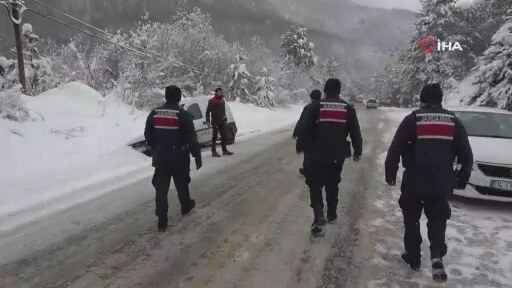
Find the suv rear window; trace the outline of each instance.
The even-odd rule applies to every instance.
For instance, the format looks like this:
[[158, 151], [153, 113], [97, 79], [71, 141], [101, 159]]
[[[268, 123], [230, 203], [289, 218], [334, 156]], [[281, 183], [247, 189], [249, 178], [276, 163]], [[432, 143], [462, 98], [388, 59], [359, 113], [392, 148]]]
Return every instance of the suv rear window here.
[[376, 103], [377, 101], [373, 99], [372, 99], [367, 102], [371, 103]]

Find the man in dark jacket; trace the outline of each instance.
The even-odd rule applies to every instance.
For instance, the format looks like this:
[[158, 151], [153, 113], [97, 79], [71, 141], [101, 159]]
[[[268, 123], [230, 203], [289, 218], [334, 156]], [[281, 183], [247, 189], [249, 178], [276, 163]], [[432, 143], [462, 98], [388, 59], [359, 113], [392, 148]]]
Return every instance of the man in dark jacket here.
[[213, 127], [212, 148], [212, 153], [213, 157], [221, 157], [216, 150], [216, 146], [219, 132], [220, 132], [222, 149], [225, 156], [233, 155], [233, 153], [227, 150], [227, 128], [226, 124], [227, 120], [226, 110], [224, 97], [222, 88], [217, 88], [215, 91], [215, 96], [209, 100], [206, 113], [206, 117], [207, 125]]
[[200, 147], [198, 143], [197, 136], [191, 115], [187, 112], [179, 107], [182, 93], [178, 87], [174, 86], [168, 86], [165, 92], [166, 104], [150, 112], [146, 122], [145, 132], [144, 134], [148, 144], [153, 152], [153, 164], [155, 170], [152, 182], [156, 190], [156, 209], [155, 213], [158, 218], [158, 228], [160, 232], [164, 232], [168, 224], [168, 199], [167, 199], [171, 178], [173, 178], [181, 206], [181, 211], [182, 215], [187, 215], [195, 208], [196, 202], [190, 198], [189, 186], [190, 180], [190, 153], [195, 159], [197, 171], [202, 167], [202, 161]]
[[[304, 117], [304, 122], [298, 139], [302, 138], [302, 149], [309, 159], [306, 164], [305, 169], [306, 184], [310, 187], [311, 206], [314, 212], [314, 219], [311, 230], [314, 236], [323, 236], [323, 226], [328, 222], [333, 223], [337, 218], [337, 209], [339, 188], [338, 186], [341, 180], [341, 173], [345, 159], [351, 156], [350, 142], [346, 141], [349, 134], [354, 148], [353, 161], [359, 162], [362, 152], [362, 140], [359, 122], [354, 107], [340, 98], [341, 84], [340, 79], [329, 79], [324, 87], [325, 99], [313, 104]], [[322, 190], [325, 186], [326, 191], [327, 209], [327, 221], [325, 218]]]
[[[420, 231], [420, 220], [423, 209], [428, 219], [428, 237], [430, 241], [430, 247], [434, 280], [442, 282], [447, 280], [442, 259], [447, 253], [447, 246], [445, 240], [446, 225], [451, 216], [451, 209], [447, 199], [453, 193], [454, 189], [464, 189], [470, 177], [473, 163], [473, 155], [465, 128], [458, 118], [451, 112], [442, 108], [442, 101], [443, 93], [439, 84], [429, 84], [422, 89], [420, 99], [422, 104], [419, 110], [414, 111], [403, 120], [398, 129], [389, 149], [385, 165], [385, 181], [392, 186], [396, 185], [396, 178], [401, 157], [404, 171], [401, 187], [401, 196], [399, 202], [403, 214], [405, 230], [404, 241], [405, 251], [402, 255], [403, 260], [414, 270], [419, 270], [421, 265], [421, 247], [422, 239]], [[455, 159], [461, 168], [454, 171]]]
[[[311, 108], [313, 103], [320, 101], [322, 94], [320, 90], [313, 90], [310, 95], [311, 101], [312, 102], [305, 106], [295, 127], [293, 134], [293, 139], [297, 139], [296, 144], [296, 149], [298, 153], [302, 153], [303, 151], [301, 140], [302, 139], [298, 139], [300, 135], [301, 127], [304, 120], [304, 115], [308, 113], [306, 112]], [[304, 175], [304, 168], [302, 168], [306, 165], [304, 164], [307, 160], [307, 155], [304, 155], [304, 160], [303, 167], [299, 169], [299, 173], [303, 175]]]

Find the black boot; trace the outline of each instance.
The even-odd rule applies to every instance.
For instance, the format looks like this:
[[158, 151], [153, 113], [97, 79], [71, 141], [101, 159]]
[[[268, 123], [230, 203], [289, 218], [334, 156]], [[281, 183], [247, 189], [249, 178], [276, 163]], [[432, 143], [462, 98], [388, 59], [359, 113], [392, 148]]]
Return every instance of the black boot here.
[[217, 158], [222, 156], [215, 150], [212, 150], [212, 156]]
[[312, 224], [311, 228], [311, 232], [314, 238], [315, 237], [323, 237], [325, 234], [323, 230], [323, 225], [321, 225], [317, 219], [315, 219]]
[[230, 151], [226, 149], [223, 151], [223, 155], [226, 156], [230, 156], [234, 154], [235, 153], [230, 152]]
[[165, 232], [167, 228], [168, 224], [168, 220], [167, 216], [159, 216], [158, 219], [158, 228], [159, 232]]
[[311, 227], [311, 232], [314, 237], [321, 237], [325, 235], [323, 229], [324, 226], [326, 225], [327, 221], [324, 214], [323, 209], [314, 209], [314, 220]]
[[181, 212], [183, 217], [187, 215], [196, 207], [196, 203], [195, 200], [190, 200], [189, 204], [184, 207], [183, 206]]
[[328, 223], [332, 224], [335, 223], [338, 217], [337, 213], [336, 213], [335, 209], [328, 209], [327, 215], [327, 219]]
[[443, 264], [442, 259], [443, 258], [436, 258], [432, 259], [432, 276], [434, 281], [439, 283], [446, 282], [448, 277]]
[[405, 253], [402, 253], [401, 257], [405, 263], [409, 264], [410, 268], [415, 271], [419, 271], [421, 266], [421, 260], [417, 261], [410, 259], [409, 254], [408, 256], [407, 252], [403, 252]]
[[319, 225], [324, 226], [327, 224], [327, 221], [323, 212], [323, 210], [321, 214], [320, 212], [319, 215], [317, 217], [317, 221]]

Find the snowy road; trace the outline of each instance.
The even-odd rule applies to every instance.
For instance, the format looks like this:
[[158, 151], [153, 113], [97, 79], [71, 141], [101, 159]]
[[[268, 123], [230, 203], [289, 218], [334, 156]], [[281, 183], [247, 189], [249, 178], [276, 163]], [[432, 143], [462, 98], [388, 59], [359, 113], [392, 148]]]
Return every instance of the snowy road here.
[[[171, 227], [166, 234], [156, 233], [153, 211], [152, 189], [147, 179], [69, 211], [63, 212], [0, 241], [0, 287], [269, 287], [309, 288], [316, 287], [438, 287], [429, 282], [425, 272], [415, 278], [409, 274], [406, 266], [397, 261], [402, 233], [396, 201], [398, 192], [382, 184], [382, 162], [389, 140], [389, 131], [396, 127], [396, 120], [386, 112], [359, 110], [365, 141], [364, 159], [359, 163], [347, 162], [343, 175], [338, 224], [328, 225], [326, 238], [312, 239], [309, 232], [312, 217], [307, 189], [297, 171], [302, 161], [295, 153], [290, 131], [279, 131], [237, 144], [232, 148], [237, 154], [235, 158], [206, 161], [223, 161], [220, 169], [210, 169], [207, 164], [204, 171], [194, 176], [191, 190], [199, 206], [195, 213], [183, 219], [179, 215], [175, 195], [170, 194]], [[466, 230], [474, 240], [458, 250], [468, 253], [473, 244], [488, 252], [479, 260], [487, 263], [486, 278], [480, 275], [477, 287], [508, 287], [500, 276], [506, 277], [512, 272], [512, 261], [509, 257], [496, 262], [499, 253], [511, 255], [510, 237], [512, 217], [509, 206], [500, 208], [495, 225], [508, 233], [491, 235], [501, 240], [498, 245], [485, 242], [489, 218], [485, 212], [493, 209], [491, 205], [461, 204], [455, 209], [454, 229]], [[468, 281], [472, 267], [471, 263], [458, 271], [448, 270], [457, 277], [445, 287], [473, 287]], [[461, 235], [461, 239], [450, 239], [451, 252], [455, 254], [457, 241], [467, 241]], [[473, 210], [483, 222], [470, 222]], [[47, 242], [55, 243], [42, 250], [34, 251]], [[451, 261], [465, 260], [452, 254]]]

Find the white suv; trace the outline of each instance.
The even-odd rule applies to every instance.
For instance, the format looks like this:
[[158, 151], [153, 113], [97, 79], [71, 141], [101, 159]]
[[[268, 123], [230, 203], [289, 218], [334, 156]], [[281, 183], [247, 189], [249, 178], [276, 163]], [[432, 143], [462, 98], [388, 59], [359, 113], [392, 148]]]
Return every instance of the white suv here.
[[378, 107], [378, 101], [375, 99], [370, 99], [366, 101], [366, 108], [369, 109], [377, 109]]

